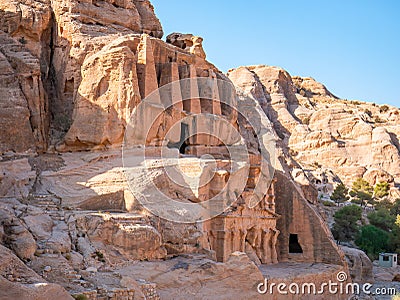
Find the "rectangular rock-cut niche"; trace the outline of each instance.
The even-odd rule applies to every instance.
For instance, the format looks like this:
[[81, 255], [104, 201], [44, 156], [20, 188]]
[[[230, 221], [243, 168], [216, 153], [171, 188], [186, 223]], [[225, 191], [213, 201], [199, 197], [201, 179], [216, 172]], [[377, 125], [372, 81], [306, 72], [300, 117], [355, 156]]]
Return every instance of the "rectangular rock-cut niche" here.
[[298, 234], [290, 234], [289, 237], [289, 254], [302, 254], [303, 252], [303, 250], [298, 240]]

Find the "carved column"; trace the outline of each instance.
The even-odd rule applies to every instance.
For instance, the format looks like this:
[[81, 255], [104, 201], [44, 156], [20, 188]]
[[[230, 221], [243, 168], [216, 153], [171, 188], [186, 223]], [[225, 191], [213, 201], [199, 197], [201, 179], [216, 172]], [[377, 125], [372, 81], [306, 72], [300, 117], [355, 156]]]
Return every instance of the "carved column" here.
[[[153, 50], [150, 37], [146, 34], [142, 34], [140, 42], [138, 46], [137, 59], [137, 71], [139, 83], [139, 88], [142, 99], [147, 97], [152, 94], [151, 102], [161, 104], [160, 98], [157, 92], [158, 88], [158, 83], [156, 70], [155, 65]], [[154, 94], [151, 93], [155, 92]]]
[[278, 259], [276, 247], [278, 235], [279, 235], [280, 231], [276, 229], [272, 229], [273, 233], [271, 243], [271, 255], [272, 263], [278, 263]]
[[262, 229], [257, 227], [255, 233], [256, 231], [255, 238], [253, 248], [254, 248], [259, 259], [261, 260], [262, 256]]
[[272, 262], [271, 255], [271, 238], [270, 229], [268, 228], [264, 229], [263, 230], [263, 256], [262, 261], [264, 264], [268, 264]]
[[245, 252], [246, 240], [247, 234], [247, 230], [244, 228], [240, 230], [241, 234], [241, 241], [240, 245], [241, 247], [240, 251], [243, 252]]
[[212, 106], [213, 114], [218, 115], [222, 115], [220, 99], [218, 85], [218, 81], [215, 73], [213, 70], [209, 70], [209, 74], [212, 79]]
[[191, 95], [190, 100], [191, 98], [190, 112], [194, 114], [200, 114], [201, 112], [201, 107], [199, 95], [199, 89], [197, 80], [197, 76], [196, 69], [194, 65], [190, 65], [189, 67], [190, 73], [190, 91]]
[[160, 146], [162, 142], [164, 133], [161, 129], [163, 122], [164, 122], [163, 117], [164, 106], [162, 104], [158, 89], [158, 83], [153, 52], [151, 40], [148, 34], [142, 34], [137, 53], [137, 68], [136, 66], [140, 93], [142, 98], [146, 98], [145, 104], [140, 106], [141, 111], [138, 111], [138, 115], [142, 117], [138, 122], [138, 128], [142, 128], [142, 131], [147, 135], [138, 137], [140, 139], [145, 139], [145, 145]]
[[237, 228], [237, 226], [232, 230], [233, 242], [232, 248], [233, 252], [237, 251], [241, 251], [241, 242], [242, 236], [241, 238], [241, 233], [240, 229]]
[[166, 134], [165, 138], [168, 142], [175, 143], [179, 143], [181, 139], [181, 131], [182, 127], [181, 122], [181, 113], [183, 109], [182, 95], [179, 80], [179, 74], [178, 65], [175, 61], [170, 63], [165, 63], [162, 68], [161, 72], [160, 83], [160, 94], [161, 100], [164, 106], [169, 111], [165, 114], [165, 124]]
[[227, 227], [224, 231], [224, 237], [223, 256], [223, 261], [226, 261], [232, 252], [232, 231], [228, 228]]
[[163, 93], [161, 95], [161, 99], [163, 104], [167, 107], [172, 104], [174, 104], [174, 107], [178, 110], [183, 110], [182, 96], [180, 83], [177, 82], [180, 80], [178, 64], [175, 62], [170, 62], [172, 63], [167, 63], [163, 65], [161, 73], [160, 82], [160, 87], [167, 86], [162, 89]]

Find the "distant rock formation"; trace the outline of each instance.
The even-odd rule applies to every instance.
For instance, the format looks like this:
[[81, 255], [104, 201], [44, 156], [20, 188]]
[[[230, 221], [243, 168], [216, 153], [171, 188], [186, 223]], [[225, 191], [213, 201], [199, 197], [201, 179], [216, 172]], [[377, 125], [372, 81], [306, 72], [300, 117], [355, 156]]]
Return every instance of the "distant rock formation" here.
[[203, 49], [202, 42], [203, 42], [203, 38], [198, 36], [195, 36], [191, 34], [173, 33], [169, 35], [168, 35], [166, 39], [166, 42], [171, 44], [177, 47], [185, 50], [200, 57], [205, 59], [206, 55]]
[[400, 196], [397, 186], [400, 182], [400, 110], [396, 107], [358, 101], [341, 100], [328, 91], [325, 86], [311, 78], [292, 77], [283, 69], [270, 66], [252, 66], [239, 68], [228, 71], [228, 76], [237, 86], [252, 94], [259, 102], [291, 156], [303, 169], [314, 171], [321, 167], [332, 171], [344, 182], [349, 186], [356, 178], [363, 177], [372, 184], [382, 181], [388, 181], [392, 187], [391, 191], [393, 199]]

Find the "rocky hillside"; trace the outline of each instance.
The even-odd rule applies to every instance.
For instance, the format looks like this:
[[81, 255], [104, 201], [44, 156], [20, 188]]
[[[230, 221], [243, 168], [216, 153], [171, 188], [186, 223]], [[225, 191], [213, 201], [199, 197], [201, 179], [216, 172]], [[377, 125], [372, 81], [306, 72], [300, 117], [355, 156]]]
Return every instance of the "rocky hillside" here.
[[[152, 5], [147, 1], [31, 1], [0, 1], [1, 58], [1, 74], [4, 79], [1, 83], [2, 142], [0, 146], [0, 151], [5, 152], [12, 150], [18, 152], [30, 150], [42, 152], [46, 151], [50, 145], [55, 144], [64, 136], [73, 124], [73, 111], [75, 105], [83, 106], [94, 114], [101, 114], [100, 110], [94, 108], [112, 106], [113, 101], [119, 101], [119, 105], [112, 117], [105, 117], [105, 122], [113, 123], [113, 129], [106, 125], [96, 124], [98, 128], [102, 127], [98, 134], [88, 140], [76, 133], [76, 128], [65, 139], [73, 144], [80, 138], [80, 145], [90, 143], [94, 144], [121, 138], [121, 125], [128, 114], [126, 111], [138, 101], [139, 94], [134, 94], [135, 85], [129, 81], [132, 76], [130, 68], [140, 38], [134, 39], [130, 34], [145, 33], [155, 37], [161, 37], [163, 33], [160, 23], [154, 13]], [[118, 90], [129, 83], [131, 87], [116, 99], [107, 99], [108, 86]], [[89, 101], [85, 86], [97, 84], [96, 92], [91, 97], [100, 98], [95, 105]], [[105, 74], [104, 68], [114, 68], [113, 74]], [[120, 84], [115, 86], [112, 81], [115, 76], [119, 78]], [[109, 48], [99, 52], [106, 44]], [[86, 78], [96, 74], [98, 78]], [[107, 66], [102, 64], [108, 58]], [[99, 70], [99, 63], [103, 68]]]
[[392, 187], [391, 192], [393, 199], [400, 196], [398, 188], [400, 184], [400, 109], [389, 105], [379, 105], [372, 103], [339, 99], [322, 84], [311, 78], [293, 77], [287, 72], [281, 68], [268, 66], [251, 66], [238, 68], [229, 71], [228, 76], [234, 84], [252, 95], [261, 105], [291, 157], [295, 160], [298, 165], [292, 167], [292, 174], [295, 178], [301, 174], [299, 167], [305, 171], [308, 179], [314, 183], [325, 181], [334, 184], [341, 180], [349, 186], [357, 178], [363, 177], [372, 185], [382, 181], [389, 181]]
[[[343, 252], [337, 246], [320, 212], [315, 185], [322, 175], [332, 184], [362, 176], [371, 181], [390, 180], [394, 194], [399, 180], [399, 110], [391, 107], [339, 100], [322, 85], [309, 78], [292, 77], [282, 69], [263, 66], [238, 68], [225, 75], [207, 60], [201, 38], [190, 34], [171, 33], [163, 42], [163, 30], [149, 0], [0, 0], [0, 253], [0, 299], [70, 299], [72, 295], [95, 299], [176, 299], [220, 297], [262, 298], [254, 288], [265, 275], [277, 282], [290, 276], [297, 282], [335, 280], [337, 271], [349, 272]], [[140, 195], [161, 207], [160, 213], [169, 213], [176, 217], [190, 215], [192, 207], [201, 208], [207, 217], [217, 209], [216, 218], [196, 218], [186, 223], [163, 218], [144, 205]], [[222, 210], [209, 200], [215, 198], [224, 203], [234, 197], [233, 202]], [[245, 148], [247, 153], [232, 156], [229, 150]], [[137, 164], [126, 166], [126, 156]], [[134, 142], [124, 155], [130, 137]], [[138, 118], [131, 123], [132, 112]], [[171, 170], [180, 175], [170, 177]], [[162, 152], [172, 154], [165, 159]]]

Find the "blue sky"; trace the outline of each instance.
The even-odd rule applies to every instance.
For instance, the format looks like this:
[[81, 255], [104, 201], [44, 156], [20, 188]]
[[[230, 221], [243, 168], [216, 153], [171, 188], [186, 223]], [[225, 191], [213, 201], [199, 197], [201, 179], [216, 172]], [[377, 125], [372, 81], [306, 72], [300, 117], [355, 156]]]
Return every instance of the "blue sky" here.
[[292, 75], [309, 76], [325, 84], [330, 91], [344, 99], [354, 99], [394, 105], [400, 107], [400, 1], [395, 0], [375, 1], [366, 0], [304, 1], [250, 0], [246, 1], [212, 0], [193, 1], [189, 0], [152, 0], [157, 15], [160, 19], [166, 35], [172, 32], [192, 33], [203, 37], [207, 59], [223, 71], [243, 65], [263, 64], [283, 67]]

